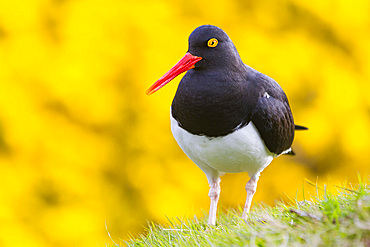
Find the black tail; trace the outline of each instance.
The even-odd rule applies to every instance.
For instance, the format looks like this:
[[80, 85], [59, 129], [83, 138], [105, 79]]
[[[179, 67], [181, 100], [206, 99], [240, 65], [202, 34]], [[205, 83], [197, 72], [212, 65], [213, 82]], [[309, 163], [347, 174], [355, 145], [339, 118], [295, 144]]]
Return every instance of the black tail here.
[[[303, 126], [297, 125], [295, 125], [295, 130], [308, 130], [308, 128]], [[285, 155], [293, 155], [294, 157], [295, 153], [292, 148], [291, 148], [289, 152], [285, 153]]]
[[295, 125], [295, 130], [308, 130], [308, 128], [303, 126], [297, 125]]

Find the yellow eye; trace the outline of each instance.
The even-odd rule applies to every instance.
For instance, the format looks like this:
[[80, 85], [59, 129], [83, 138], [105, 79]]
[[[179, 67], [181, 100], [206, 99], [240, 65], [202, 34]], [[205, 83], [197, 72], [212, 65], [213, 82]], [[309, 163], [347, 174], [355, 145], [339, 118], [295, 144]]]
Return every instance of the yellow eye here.
[[213, 38], [209, 39], [207, 43], [208, 47], [216, 47], [218, 44], [218, 40], [216, 38]]

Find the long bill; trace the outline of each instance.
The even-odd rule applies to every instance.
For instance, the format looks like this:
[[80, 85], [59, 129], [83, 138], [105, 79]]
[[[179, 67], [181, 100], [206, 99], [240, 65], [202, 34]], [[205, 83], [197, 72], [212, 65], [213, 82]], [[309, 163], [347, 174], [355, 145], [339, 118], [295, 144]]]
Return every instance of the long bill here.
[[157, 91], [168, 83], [176, 77], [182, 73], [194, 68], [194, 64], [201, 60], [203, 58], [192, 55], [188, 51], [183, 58], [174, 66], [157, 81], [146, 91], [146, 95], [150, 95]]

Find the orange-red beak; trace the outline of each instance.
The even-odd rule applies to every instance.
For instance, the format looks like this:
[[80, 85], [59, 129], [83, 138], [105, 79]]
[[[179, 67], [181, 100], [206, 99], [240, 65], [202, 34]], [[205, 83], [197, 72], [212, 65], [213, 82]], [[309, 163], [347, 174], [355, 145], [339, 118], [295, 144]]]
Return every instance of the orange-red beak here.
[[203, 58], [192, 55], [188, 51], [183, 58], [165, 74], [149, 88], [146, 92], [147, 95], [150, 95], [157, 91], [176, 77], [182, 73], [194, 68], [194, 64], [201, 60]]

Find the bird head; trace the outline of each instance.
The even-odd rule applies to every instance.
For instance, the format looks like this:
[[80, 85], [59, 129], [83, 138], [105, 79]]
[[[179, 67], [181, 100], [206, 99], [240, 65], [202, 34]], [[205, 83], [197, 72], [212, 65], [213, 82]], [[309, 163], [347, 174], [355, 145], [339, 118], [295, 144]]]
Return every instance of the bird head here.
[[188, 52], [193, 55], [197, 56], [202, 57], [202, 60], [195, 64], [195, 69], [219, 69], [225, 67], [230, 68], [230, 65], [238, 65], [241, 61], [240, 57], [233, 43], [226, 33], [221, 29], [215, 26], [209, 25], [204, 25], [197, 28], [193, 31], [189, 37], [189, 47]]
[[242, 62], [238, 53], [234, 45], [226, 33], [221, 29], [215, 26], [209, 25], [203, 25], [194, 30], [189, 37], [189, 46], [188, 51], [183, 58], [156, 82], [145, 92], [150, 95], [157, 91], [180, 74], [191, 69], [200, 70], [207, 70], [227, 68], [227, 69], [238, 68]]

